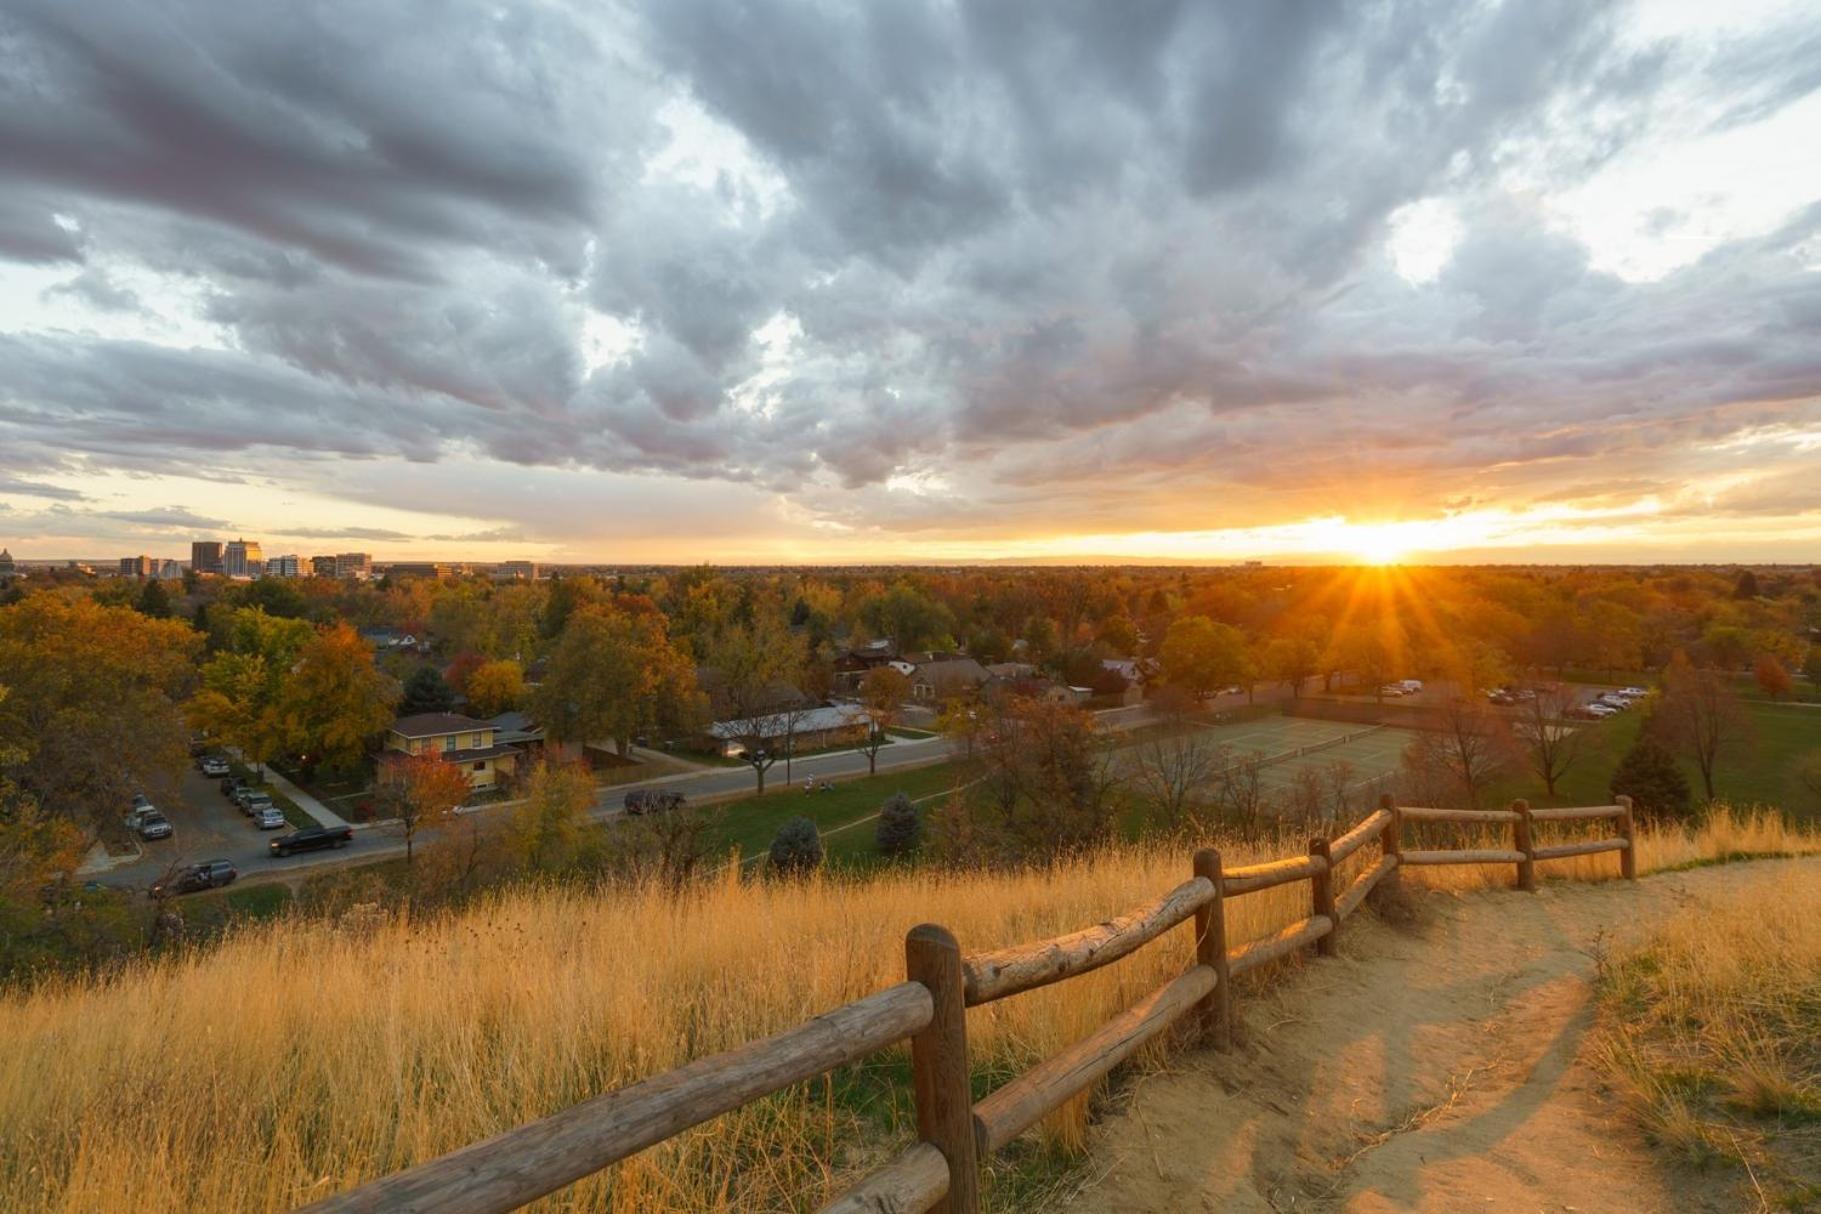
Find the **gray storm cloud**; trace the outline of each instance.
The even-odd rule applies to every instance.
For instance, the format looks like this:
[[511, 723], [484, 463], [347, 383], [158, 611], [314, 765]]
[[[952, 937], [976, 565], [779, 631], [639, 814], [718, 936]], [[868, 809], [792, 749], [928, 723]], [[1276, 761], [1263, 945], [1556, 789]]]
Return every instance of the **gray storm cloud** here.
[[[1567, 188], [1691, 111], [1718, 130], [1775, 114], [1821, 88], [1811, 27], [1705, 48], [1621, 38], [1626, 10], [1574, 0], [1347, 5], [1314, 2], [839, 4], [670, 0], [613, 5], [327, 4], [10, 0], [0, 11], [0, 260], [72, 271], [61, 292], [115, 314], [154, 304], [117, 272], [138, 267], [194, 287], [214, 349], [62, 331], [0, 333], [0, 448], [28, 494], [33, 466], [182, 468], [200, 453], [251, 452], [434, 462], [449, 457], [747, 483], [845, 524], [880, 523], [895, 508], [880, 486], [901, 474], [941, 473], [957, 507], [913, 512], [960, 528], [969, 502], [1036, 519], [1066, 487], [1105, 523], [1121, 487], [1241, 486], [1303, 500], [1308, 482], [1365, 466], [1450, 501], [1474, 468], [1530, 464], [1588, 482], [1638, 473], [1626, 464], [1749, 428], [1813, 418], [1821, 383], [1821, 276], [1812, 271], [1821, 205], [1647, 283], [1606, 274], [1510, 180]], [[1413, 285], [1393, 273], [1383, 243], [1400, 207], [1451, 198], [1462, 236], [1433, 282]], [[606, 316], [632, 337], [609, 357], [589, 355], [590, 318]], [[679, 140], [696, 171], [666, 171], [679, 106], [709, 132]], [[1801, 497], [1797, 477], [1768, 496]]]

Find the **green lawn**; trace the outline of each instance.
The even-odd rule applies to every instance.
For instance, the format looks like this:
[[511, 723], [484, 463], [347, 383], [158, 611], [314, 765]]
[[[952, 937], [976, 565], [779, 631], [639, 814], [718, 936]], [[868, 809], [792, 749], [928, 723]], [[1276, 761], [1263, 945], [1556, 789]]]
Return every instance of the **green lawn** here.
[[[900, 790], [915, 799], [953, 787], [958, 769], [948, 762], [879, 776], [845, 778], [831, 790], [806, 794], [799, 785], [769, 784], [765, 797], [750, 797], [721, 806], [711, 853], [724, 853], [737, 846], [744, 858], [765, 853], [782, 822], [797, 816], [807, 816], [824, 832], [876, 813], [887, 798]], [[831, 859], [858, 862], [877, 856], [869, 823], [849, 830], [827, 841]]]
[[[1747, 737], [1717, 765], [1716, 796], [1739, 806], [1762, 805], [1781, 807], [1799, 818], [1821, 821], [1821, 804], [1799, 787], [1795, 767], [1802, 756], [1821, 751], [1821, 710], [1768, 703], [1749, 703], [1744, 706], [1752, 724]], [[1643, 724], [1642, 712], [1636, 710], [1586, 726], [1584, 747], [1574, 766], [1558, 784], [1558, 795], [1547, 797], [1540, 783], [1527, 769], [1513, 771], [1494, 783], [1485, 797], [1487, 805], [1499, 805], [1521, 796], [1537, 806], [1602, 804], [1610, 801], [1609, 780], [1622, 757], [1635, 741]], [[1695, 764], [1684, 760], [1683, 769], [1698, 799], [1703, 791]]]

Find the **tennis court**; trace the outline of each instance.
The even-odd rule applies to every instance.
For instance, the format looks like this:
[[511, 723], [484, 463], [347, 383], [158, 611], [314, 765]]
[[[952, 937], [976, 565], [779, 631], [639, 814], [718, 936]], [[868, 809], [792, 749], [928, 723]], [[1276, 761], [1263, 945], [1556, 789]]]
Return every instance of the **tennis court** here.
[[1207, 737], [1232, 748], [1235, 756], [1255, 756], [1265, 762], [1260, 781], [1267, 794], [1281, 792], [1294, 784], [1298, 772], [1308, 768], [1325, 772], [1341, 761], [1353, 767], [1352, 780], [1360, 786], [1397, 771], [1404, 749], [1415, 735], [1413, 731], [1394, 727], [1281, 716], [1232, 724], [1207, 726]]

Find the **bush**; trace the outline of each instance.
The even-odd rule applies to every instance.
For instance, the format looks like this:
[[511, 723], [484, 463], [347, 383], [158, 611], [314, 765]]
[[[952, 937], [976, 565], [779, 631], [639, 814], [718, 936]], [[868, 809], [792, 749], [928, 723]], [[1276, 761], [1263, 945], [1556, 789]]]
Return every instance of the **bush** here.
[[1650, 818], [1686, 820], [1691, 814], [1691, 791], [1687, 780], [1669, 751], [1647, 733], [1639, 739], [1623, 758], [1611, 778], [1609, 789], [1614, 796], [1628, 795], [1640, 813]]
[[809, 818], [798, 816], [783, 823], [770, 845], [769, 856], [772, 867], [782, 873], [789, 875], [802, 875], [812, 872], [822, 864], [824, 856], [823, 846], [815, 824]]
[[905, 793], [900, 791], [887, 800], [882, 806], [876, 830], [876, 840], [879, 852], [889, 857], [904, 856], [915, 850], [921, 840], [922, 823], [914, 805]]

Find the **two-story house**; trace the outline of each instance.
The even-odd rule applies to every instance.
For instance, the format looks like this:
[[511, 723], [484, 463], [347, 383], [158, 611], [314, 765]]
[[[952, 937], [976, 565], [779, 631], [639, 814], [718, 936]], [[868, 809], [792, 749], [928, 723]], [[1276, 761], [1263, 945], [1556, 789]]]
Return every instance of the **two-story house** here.
[[432, 754], [462, 766], [471, 788], [478, 790], [497, 786], [515, 770], [520, 748], [500, 742], [498, 724], [449, 713], [426, 713], [399, 718], [389, 730], [385, 742], [386, 750], [414, 755]]

